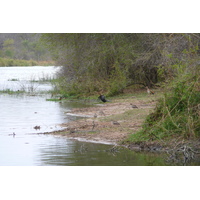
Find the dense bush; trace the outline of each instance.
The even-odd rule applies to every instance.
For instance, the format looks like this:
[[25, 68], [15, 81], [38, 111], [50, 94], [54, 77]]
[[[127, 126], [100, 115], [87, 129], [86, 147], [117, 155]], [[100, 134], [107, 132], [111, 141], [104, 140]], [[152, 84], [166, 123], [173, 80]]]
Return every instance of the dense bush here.
[[142, 131], [136, 134], [131, 136], [133, 141], [149, 140], [149, 139], [153, 140], [167, 138], [172, 136], [176, 137], [185, 138], [193, 138], [200, 137], [200, 76], [198, 73], [195, 75], [184, 75], [180, 78], [175, 81], [170, 85], [171, 89], [167, 90], [163, 98], [159, 100], [156, 107], [154, 112], [149, 115], [144, 123]]
[[[57, 64], [58, 65], [63, 67], [59, 77], [60, 79], [59, 83], [56, 88], [67, 93], [89, 95], [101, 92], [108, 95], [115, 95], [122, 92], [127, 86], [136, 85], [147, 86], [151, 87], [160, 86], [163, 82], [171, 80], [176, 77], [176, 74], [180, 72], [180, 62], [183, 67], [183, 63], [188, 64], [188, 61], [197, 60], [200, 53], [199, 48], [200, 38], [200, 34], [149, 34], [111, 33], [104, 33], [100, 34], [92, 33], [86, 34], [79, 33], [75, 34], [43, 34], [42, 36], [43, 40], [51, 51], [54, 58]], [[185, 65], [186, 68], [199, 63], [189, 63], [189, 66]]]

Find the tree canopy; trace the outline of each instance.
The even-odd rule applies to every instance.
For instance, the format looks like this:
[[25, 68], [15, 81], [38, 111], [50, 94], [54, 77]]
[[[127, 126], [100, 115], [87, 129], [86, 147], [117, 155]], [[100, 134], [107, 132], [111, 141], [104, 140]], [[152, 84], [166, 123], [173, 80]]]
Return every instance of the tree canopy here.
[[52, 59], [51, 58], [51, 57], [48, 50], [40, 40], [41, 34], [37, 33], [0, 33], [0, 57], [13, 59], [26, 60], [45, 61]]
[[200, 34], [170, 34], [168, 33], [158, 34], [110, 33], [62, 33], [58, 34], [43, 34], [42, 38], [50, 50], [54, 58], [59, 66], [63, 66], [60, 76], [62, 80], [59, 85], [61, 89], [69, 92], [70, 93], [92, 93], [102, 91], [106, 92], [110, 95], [114, 95], [122, 92], [124, 88], [131, 85], [138, 84], [146, 86], [153, 87], [171, 78], [175, 77], [178, 72], [181, 68], [180, 66], [185, 65], [188, 70], [191, 70], [198, 65]]

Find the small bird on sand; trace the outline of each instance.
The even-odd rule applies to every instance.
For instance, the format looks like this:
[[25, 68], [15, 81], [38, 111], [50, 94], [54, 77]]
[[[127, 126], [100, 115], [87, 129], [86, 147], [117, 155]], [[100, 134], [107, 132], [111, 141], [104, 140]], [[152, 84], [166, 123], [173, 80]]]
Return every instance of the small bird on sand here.
[[101, 109], [99, 112], [99, 115], [101, 115], [105, 116], [105, 114]]
[[112, 121], [112, 124], [115, 125], [120, 125], [120, 123], [116, 121]]
[[132, 108], [139, 108], [137, 106], [131, 103], [130, 104]]
[[104, 95], [100, 95], [98, 98], [103, 102], [106, 103], [104, 102], [108, 102], [108, 100], [106, 100]]
[[70, 135], [71, 134], [76, 132], [76, 129], [72, 127], [73, 128], [69, 127], [66, 129], [69, 130]]
[[153, 96], [155, 92], [152, 91], [152, 90], [150, 90], [146, 85], [147, 93], [151, 95], [152, 94]]

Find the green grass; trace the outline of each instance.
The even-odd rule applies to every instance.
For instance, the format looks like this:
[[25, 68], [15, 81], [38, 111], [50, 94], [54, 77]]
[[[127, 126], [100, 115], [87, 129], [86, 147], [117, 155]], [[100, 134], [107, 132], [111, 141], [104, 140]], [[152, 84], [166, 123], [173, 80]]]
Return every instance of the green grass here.
[[170, 89], [170, 90], [165, 92], [165, 93], [159, 101], [154, 111], [146, 117], [142, 130], [141, 130], [135, 134], [130, 135], [128, 140], [132, 142], [150, 141], [163, 140], [169, 140], [174, 138], [189, 139], [194, 139], [200, 137], [200, 117], [199, 112], [200, 94], [199, 90], [200, 86], [199, 77], [193, 76], [195, 77], [189, 76], [183, 79], [177, 80]]
[[25, 92], [23, 91], [15, 91], [8, 89], [4, 89], [6, 90], [0, 90], [0, 93], [3, 94], [21, 94]]
[[55, 102], [62, 101], [58, 98], [53, 98], [51, 99], [46, 99], [46, 101], [53, 101]]
[[149, 136], [145, 134], [144, 135], [142, 130], [139, 131], [133, 134], [130, 134], [127, 140], [125, 141], [132, 142], [136, 142], [137, 143], [138, 142], [149, 141]]
[[0, 67], [16, 66], [53, 66], [56, 64], [52, 61], [42, 61], [26, 60], [20, 60], [16, 59], [4, 58], [0, 57]]
[[11, 78], [13, 79], [8, 79], [8, 81], [19, 81], [19, 79]]
[[113, 115], [106, 117], [103, 119], [101, 120], [106, 121], [115, 121], [126, 120], [130, 120], [134, 122], [134, 120], [139, 120], [144, 119], [149, 112], [149, 110], [141, 109], [134, 109], [126, 111], [124, 113]]

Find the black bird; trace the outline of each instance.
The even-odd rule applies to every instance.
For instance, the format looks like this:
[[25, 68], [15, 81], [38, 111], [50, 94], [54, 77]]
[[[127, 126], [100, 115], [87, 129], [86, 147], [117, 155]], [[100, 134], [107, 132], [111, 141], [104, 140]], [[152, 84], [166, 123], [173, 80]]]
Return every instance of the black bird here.
[[104, 95], [100, 95], [98, 98], [102, 101], [104, 102], [108, 102], [108, 100], [106, 100]]

